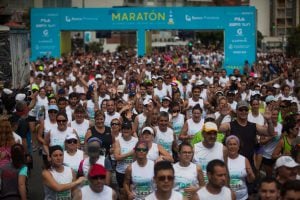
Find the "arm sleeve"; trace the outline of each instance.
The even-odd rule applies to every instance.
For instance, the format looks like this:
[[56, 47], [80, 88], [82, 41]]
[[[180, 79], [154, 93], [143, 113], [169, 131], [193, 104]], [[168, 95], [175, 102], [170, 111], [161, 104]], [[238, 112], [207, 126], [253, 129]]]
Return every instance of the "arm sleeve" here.
[[24, 166], [20, 169], [19, 174], [19, 175], [26, 176], [27, 178], [28, 174], [28, 167], [26, 166]]
[[106, 170], [111, 171], [112, 171], [112, 167], [111, 162], [108, 158], [105, 158], [105, 160], [104, 165], [106, 166], [104, 166]]

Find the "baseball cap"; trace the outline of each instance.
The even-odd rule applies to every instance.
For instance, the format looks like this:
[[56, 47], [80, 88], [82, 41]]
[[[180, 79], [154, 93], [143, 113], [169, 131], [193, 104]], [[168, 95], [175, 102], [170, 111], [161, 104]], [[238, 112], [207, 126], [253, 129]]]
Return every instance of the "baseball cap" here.
[[215, 120], [216, 119], [215, 114], [207, 114], [205, 118], [206, 119], [211, 119]]
[[38, 91], [39, 90], [39, 86], [36, 84], [32, 84], [31, 90], [34, 91], [32, 90], [37, 90]]
[[275, 169], [279, 169], [277, 168], [284, 166], [289, 168], [293, 168], [298, 166], [300, 165], [296, 163], [291, 156], [283, 156], [279, 157], [276, 161], [275, 165]]
[[162, 100], [166, 100], [171, 101], [171, 100], [168, 96], [164, 96]]
[[125, 86], [123, 85], [119, 85], [117, 88], [117, 92], [119, 93], [123, 93], [125, 88]]
[[89, 177], [104, 176], [106, 176], [106, 170], [102, 165], [98, 164], [95, 164], [91, 166], [88, 174]]
[[242, 100], [238, 102], [236, 108], [237, 111], [239, 108], [245, 107], [249, 108], [249, 104], [245, 101]]
[[224, 95], [223, 91], [222, 91], [218, 90], [220, 91], [215, 92], [215, 95], [219, 95], [224, 96]]
[[58, 94], [60, 95], [64, 95], [65, 94], [65, 90], [62, 88], [58, 90]]
[[152, 102], [152, 100], [148, 98], [147, 98], [143, 101], [143, 105], [146, 106], [150, 103]]
[[177, 83], [173, 81], [172, 83], [171, 81], [171, 86], [178, 86], [178, 83]]
[[188, 80], [188, 75], [184, 73], [183, 75], [182, 73], [182, 79], [185, 80], [183, 79]]
[[265, 102], [268, 103], [274, 101], [276, 101], [275, 97], [272, 95], [270, 95], [266, 97]]
[[280, 87], [280, 85], [276, 83], [276, 84], [273, 85], [274, 88], [279, 89]]
[[77, 138], [75, 134], [71, 133], [67, 134], [67, 135], [65, 139], [66, 140], [76, 139], [77, 141]]
[[142, 134], [146, 131], [150, 132], [151, 135], [154, 135], [154, 132], [152, 128], [150, 127], [144, 127], [142, 130]]
[[132, 128], [132, 124], [129, 122], [124, 122], [122, 125], [122, 129], [131, 129]]
[[95, 79], [101, 79], [102, 78], [101, 74], [96, 74]]
[[203, 127], [203, 131], [207, 132], [212, 131], [218, 131], [218, 127], [217, 127], [216, 123], [212, 122], [207, 122], [205, 123], [204, 123]]
[[52, 110], [59, 111], [58, 107], [56, 106], [58, 105], [51, 105], [48, 107], [48, 111]]
[[88, 144], [96, 141], [97, 142], [101, 145], [102, 145], [102, 140], [98, 139], [100, 138], [94, 137], [90, 137], [87, 141]]
[[204, 82], [202, 80], [198, 80], [195, 84], [196, 85], [200, 85], [198, 86], [204, 85]]
[[9, 89], [5, 88], [4, 87], [3, 92], [8, 95], [9, 95], [13, 93], [13, 91]]
[[230, 89], [227, 93], [227, 96], [234, 96], [236, 94], [235, 91], [231, 90]]
[[18, 101], [24, 101], [26, 97], [27, 96], [23, 93], [20, 93], [16, 95], [15, 100]]

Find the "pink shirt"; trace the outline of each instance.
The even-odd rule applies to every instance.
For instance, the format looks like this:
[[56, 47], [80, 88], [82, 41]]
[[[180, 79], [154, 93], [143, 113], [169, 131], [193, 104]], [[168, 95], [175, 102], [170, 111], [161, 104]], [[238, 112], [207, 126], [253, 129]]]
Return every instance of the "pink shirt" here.
[[10, 162], [11, 156], [10, 147], [6, 146], [2, 147], [0, 147], [0, 167], [1, 167]]

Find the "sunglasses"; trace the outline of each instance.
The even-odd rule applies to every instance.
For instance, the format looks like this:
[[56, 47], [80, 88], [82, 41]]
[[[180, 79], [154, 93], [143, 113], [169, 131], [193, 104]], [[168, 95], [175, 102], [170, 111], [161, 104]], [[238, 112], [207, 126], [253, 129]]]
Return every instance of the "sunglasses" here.
[[156, 178], [159, 180], [157, 181], [163, 182], [167, 180], [168, 181], [173, 181], [174, 180], [174, 176], [160, 176]]
[[104, 175], [98, 175], [96, 176], [90, 177], [91, 179], [96, 180], [101, 179], [99, 180], [103, 180], [107, 177]]
[[149, 150], [146, 148], [136, 148], [135, 151], [138, 152], [147, 152]]
[[182, 151], [184, 152], [180, 152], [181, 154], [188, 155], [192, 155], [193, 154], [192, 150], [191, 152]]
[[241, 108], [237, 110], [241, 111], [239, 112], [244, 112], [242, 111], [248, 112], [250, 110], [246, 108]]
[[77, 144], [77, 140], [75, 139], [71, 139], [66, 141], [67, 143], [68, 144], [73, 144], [71, 143], [76, 144]]
[[54, 114], [58, 113], [58, 112], [54, 110], [50, 110], [47, 112], [53, 114], [54, 112]]
[[63, 123], [67, 122], [67, 120], [57, 120], [57, 123]]
[[111, 123], [111, 126], [119, 126], [121, 124], [119, 123]]
[[173, 110], [173, 113], [179, 113], [181, 111], [179, 110]]

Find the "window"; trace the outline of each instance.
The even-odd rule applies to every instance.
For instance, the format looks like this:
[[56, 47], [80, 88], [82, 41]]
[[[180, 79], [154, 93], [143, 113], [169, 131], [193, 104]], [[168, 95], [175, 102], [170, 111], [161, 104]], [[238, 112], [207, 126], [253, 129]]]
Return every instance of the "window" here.
[[71, 7], [71, 0], [43, 0], [43, 7], [47, 8], [48, 7]]

